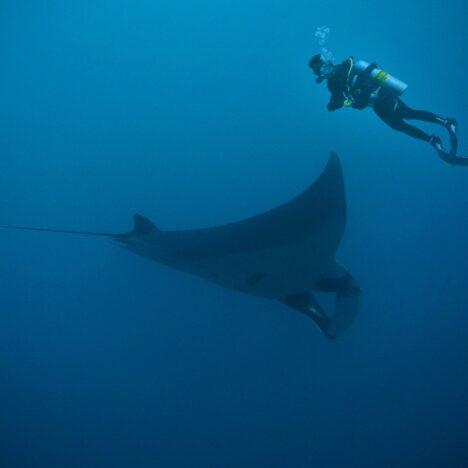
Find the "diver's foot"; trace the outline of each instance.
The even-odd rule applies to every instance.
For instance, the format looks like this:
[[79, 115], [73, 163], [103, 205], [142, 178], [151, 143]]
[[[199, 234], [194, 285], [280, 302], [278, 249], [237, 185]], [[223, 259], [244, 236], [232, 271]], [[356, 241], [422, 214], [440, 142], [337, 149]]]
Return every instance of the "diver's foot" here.
[[443, 125], [449, 132], [457, 134], [457, 127], [458, 125], [456, 119], [450, 118], [446, 118], [443, 124]]
[[444, 148], [443, 147], [442, 141], [438, 136], [434, 135], [433, 134], [430, 138], [429, 143], [439, 152], [445, 152]]

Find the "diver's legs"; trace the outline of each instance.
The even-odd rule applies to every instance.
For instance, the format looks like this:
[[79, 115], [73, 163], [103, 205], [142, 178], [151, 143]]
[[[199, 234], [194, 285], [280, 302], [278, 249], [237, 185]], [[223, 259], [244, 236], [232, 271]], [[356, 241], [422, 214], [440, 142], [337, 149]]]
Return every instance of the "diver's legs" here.
[[413, 120], [418, 120], [427, 122], [434, 123], [444, 126], [446, 126], [448, 119], [443, 118], [431, 112], [423, 110], [416, 110], [410, 107], [400, 99], [397, 99], [398, 103], [399, 113], [402, 119]]
[[[443, 118], [429, 111], [417, 110], [411, 108], [399, 98], [396, 98], [398, 113], [403, 119], [412, 120], [418, 120], [438, 124], [447, 129], [450, 135], [452, 146], [451, 152], [456, 151], [456, 144], [454, 147], [453, 143], [454, 137], [456, 141], [457, 125], [457, 121], [452, 118]], [[431, 135], [429, 142], [438, 152], [445, 152], [441, 139], [437, 135]]]
[[397, 131], [402, 132], [412, 137], [426, 142], [430, 142], [431, 136], [422, 130], [414, 126], [407, 123], [402, 119], [398, 119], [391, 117], [383, 116], [376, 112], [381, 119], [383, 121], [392, 128]]
[[403, 104], [401, 100], [394, 98], [384, 97], [386, 98], [377, 99], [374, 105], [374, 110], [378, 117], [388, 125], [395, 130], [405, 133], [414, 138], [416, 138], [426, 142], [430, 142], [431, 137], [424, 131], [414, 126], [407, 123], [403, 120], [407, 106]]
[[[373, 107], [375, 112], [387, 125], [396, 130], [407, 134], [412, 137], [430, 143], [445, 161], [449, 156], [451, 162], [456, 156], [458, 144], [457, 133], [457, 121], [452, 118], [443, 118], [433, 113], [426, 111], [412, 109], [399, 98], [380, 94], [376, 100]], [[449, 152], [444, 149], [441, 138], [436, 135], [429, 136], [426, 132], [408, 123], [404, 120], [418, 120], [438, 124], [442, 126], [448, 130], [450, 136], [451, 148]]]

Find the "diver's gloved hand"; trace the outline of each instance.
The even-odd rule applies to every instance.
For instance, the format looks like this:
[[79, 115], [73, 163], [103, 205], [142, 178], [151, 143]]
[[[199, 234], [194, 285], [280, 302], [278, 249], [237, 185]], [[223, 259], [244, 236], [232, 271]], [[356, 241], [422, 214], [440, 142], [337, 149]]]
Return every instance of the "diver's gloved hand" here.
[[328, 112], [329, 111], [334, 111], [343, 107], [343, 102], [340, 102], [335, 100], [331, 100], [327, 105]]

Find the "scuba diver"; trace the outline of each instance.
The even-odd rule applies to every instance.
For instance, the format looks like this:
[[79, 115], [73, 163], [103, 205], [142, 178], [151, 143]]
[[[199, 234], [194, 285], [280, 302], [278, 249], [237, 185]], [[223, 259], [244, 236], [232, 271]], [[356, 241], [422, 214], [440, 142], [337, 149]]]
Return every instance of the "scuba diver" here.
[[[320, 53], [310, 59], [309, 66], [317, 77], [316, 82], [320, 83], [326, 80], [331, 96], [327, 107], [329, 111], [334, 111], [343, 107], [350, 107], [361, 110], [367, 107], [372, 107], [377, 116], [393, 129], [404, 133], [414, 138], [430, 143], [442, 159], [450, 164], [468, 166], [468, 158], [463, 158], [457, 155], [458, 144], [457, 129], [457, 123], [455, 119], [441, 117], [429, 111], [412, 109], [401, 100], [400, 96], [407, 88], [406, 84], [387, 73], [379, 69], [376, 63], [368, 63], [362, 60], [355, 61], [352, 56], [340, 64], [335, 65], [332, 61], [324, 59]], [[448, 130], [451, 146], [450, 152], [445, 150], [441, 139], [436, 135], [430, 135], [418, 128], [406, 122], [406, 120], [417, 120], [441, 125]]]

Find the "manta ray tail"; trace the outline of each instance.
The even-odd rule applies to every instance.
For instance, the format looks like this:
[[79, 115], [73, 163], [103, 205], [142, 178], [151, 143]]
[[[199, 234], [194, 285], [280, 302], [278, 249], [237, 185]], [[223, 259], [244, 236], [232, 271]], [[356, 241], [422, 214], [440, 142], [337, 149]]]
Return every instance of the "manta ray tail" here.
[[113, 237], [117, 237], [117, 234], [101, 232], [87, 231], [70, 230], [60, 229], [54, 229], [31, 227], [22, 226], [6, 225], [0, 225], [0, 229], [18, 230], [27, 231], [33, 231], [46, 232], [59, 233], [80, 235], [89, 236]]
[[64, 229], [44, 228], [23, 226], [11, 225], [0, 225], [0, 229], [19, 230], [26, 231], [47, 232], [69, 234], [89, 236], [109, 237], [116, 239], [131, 235], [142, 235], [154, 233], [159, 231], [157, 227], [152, 222], [142, 215], [136, 214], [134, 216], [134, 226], [132, 231], [124, 234], [92, 231], [70, 230]]

